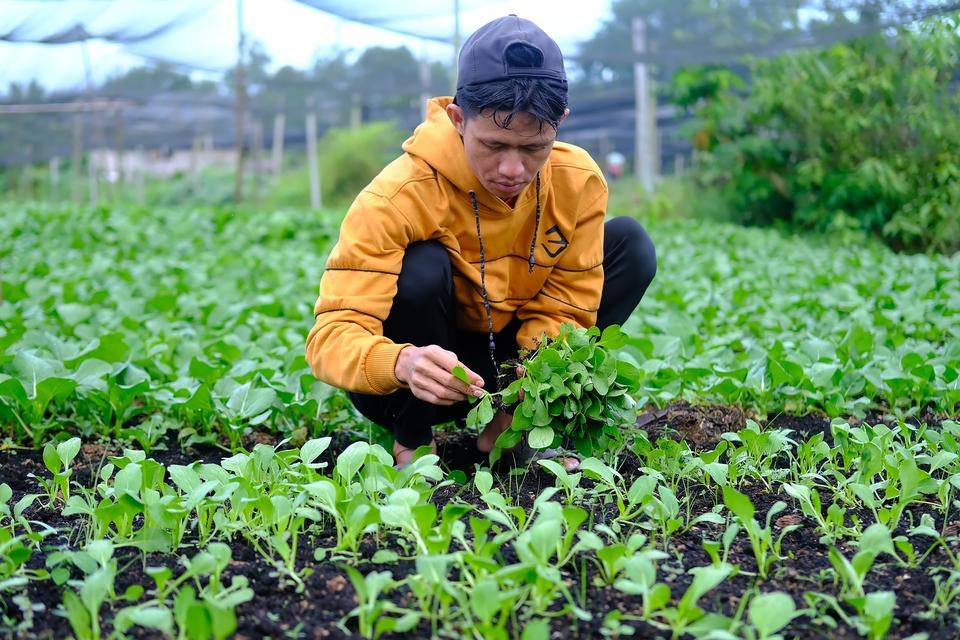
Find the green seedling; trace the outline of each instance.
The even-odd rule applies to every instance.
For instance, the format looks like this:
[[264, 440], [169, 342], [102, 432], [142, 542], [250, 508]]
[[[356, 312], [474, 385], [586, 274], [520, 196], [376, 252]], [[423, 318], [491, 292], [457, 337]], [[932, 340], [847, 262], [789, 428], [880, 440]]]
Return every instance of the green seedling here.
[[759, 479], [769, 490], [771, 481], [783, 479], [789, 472], [784, 468], [777, 468], [776, 463], [779, 456], [788, 454], [796, 443], [789, 436], [792, 432], [787, 429], [763, 429], [753, 420], [747, 419], [745, 427], [736, 433], [725, 433], [722, 437], [733, 444], [728, 454], [728, 458], [735, 463], [732, 468], [737, 474], [730, 474], [730, 482], [735, 482], [744, 476]]
[[947, 575], [937, 574], [932, 577], [934, 584], [934, 593], [928, 604], [925, 617], [934, 620], [940, 620], [949, 615], [960, 606], [960, 571], [951, 570], [943, 572]]
[[[421, 615], [431, 621], [432, 636], [438, 636], [441, 626], [445, 627], [457, 620], [458, 616], [470, 612], [469, 594], [462, 583], [449, 579], [450, 572], [456, 566], [460, 554], [456, 553], [418, 555], [415, 562], [416, 572], [405, 581], [410, 590], [419, 603]], [[478, 578], [467, 571], [465, 577], [472, 578], [474, 585]]]
[[879, 523], [875, 523], [866, 529], [858, 543], [860, 550], [849, 560], [843, 556], [836, 547], [830, 547], [829, 558], [842, 583], [840, 594], [841, 599], [850, 600], [862, 599], [865, 595], [864, 582], [877, 557], [883, 552], [898, 560], [889, 529]]
[[714, 622], [719, 622], [714, 618], [706, 616], [704, 611], [697, 605], [701, 598], [716, 587], [734, 572], [734, 567], [730, 565], [711, 566], [695, 567], [689, 571], [694, 577], [692, 582], [680, 600], [675, 608], [665, 607], [659, 611], [658, 617], [664, 621], [663, 627], [671, 630], [673, 640], [679, 639], [686, 633], [694, 633], [705, 634], [721, 627]]
[[[469, 610], [473, 618], [469, 627], [470, 634], [476, 639], [507, 640], [506, 624], [515, 606], [517, 597], [520, 593], [520, 589], [503, 588], [494, 577], [488, 576], [478, 580], [470, 593], [469, 600]], [[524, 632], [531, 627], [527, 624]]]
[[741, 528], [735, 523], [733, 523], [725, 529], [720, 541], [714, 541], [704, 540], [702, 543], [703, 548], [709, 555], [714, 566], [719, 566], [727, 564], [730, 548]]
[[889, 629], [893, 622], [896, 603], [896, 598], [894, 593], [890, 591], [880, 591], [844, 600], [855, 610], [857, 615], [851, 616], [845, 611], [836, 598], [828, 594], [816, 593], [808, 593], [807, 597], [813, 605], [824, 603], [829, 609], [849, 626], [854, 627], [860, 635], [870, 640], [882, 640], [887, 637]]
[[70, 498], [70, 479], [72, 472], [70, 466], [79, 452], [81, 445], [81, 438], [75, 437], [58, 444], [47, 443], [44, 447], [42, 456], [45, 467], [53, 474], [53, 478], [48, 481], [43, 478], [37, 478], [38, 482], [47, 490], [48, 506], [52, 506], [59, 495], [64, 503]]
[[582, 477], [582, 472], [570, 473], [560, 464], [553, 460], [538, 460], [537, 463], [556, 477], [556, 486], [564, 491], [566, 498], [566, 503], [570, 505], [580, 501], [585, 494], [585, 490], [580, 487], [580, 481]]
[[479, 468], [474, 477], [474, 487], [480, 495], [480, 499], [487, 507], [479, 512], [483, 517], [515, 535], [519, 535], [526, 527], [528, 523], [528, 515], [525, 509], [508, 503], [506, 497], [498, 491], [493, 489], [493, 478], [490, 472]]
[[[630, 536], [626, 543], [619, 543], [604, 545], [598, 536], [592, 532], [586, 531], [581, 533], [581, 547], [594, 550], [597, 566], [599, 570], [601, 580], [608, 585], [613, 585], [625, 568], [627, 564], [640, 550], [647, 543], [647, 536], [637, 533]], [[659, 554], [651, 557], [659, 558]]]
[[651, 549], [634, 553], [625, 559], [622, 565], [622, 577], [615, 579], [613, 583], [614, 588], [629, 595], [640, 595], [642, 604], [642, 620], [647, 621], [669, 602], [670, 592], [668, 585], [656, 581], [657, 562], [667, 558], [667, 554]]
[[751, 599], [748, 612], [748, 618], [753, 628], [748, 635], [749, 640], [782, 640], [783, 636], [778, 633], [788, 625], [795, 618], [800, 615], [791, 596], [783, 592], [772, 592], [758, 595]]
[[360, 635], [371, 640], [381, 637], [385, 633], [392, 632], [402, 634], [408, 632], [416, 626], [420, 618], [416, 612], [403, 612], [402, 616], [392, 617], [386, 614], [399, 612], [399, 608], [381, 595], [398, 587], [398, 583], [394, 581], [390, 572], [372, 572], [364, 576], [352, 567], [345, 567], [348, 577], [356, 592], [358, 604], [341, 622], [341, 626], [350, 618], [356, 618]]
[[97, 640], [101, 637], [100, 618], [100, 607], [110, 598], [114, 596], [114, 580], [117, 573], [117, 562], [113, 557], [114, 545], [108, 540], [97, 540], [87, 545], [85, 551], [73, 554], [71, 560], [86, 574], [82, 580], [72, 580], [68, 583], [78, 591], [65, 590], [63, 596], [63, 606], [73, 631], [79, 640]]
[[13, 351], [12, 365], [14, 376], [0, 372], [0, 407], [4, 416], [10, 418], [9, 423], [14, 426], [14, 434], [18, 440], [27, 440], [38, 447], [48, 432], [56, 426], [56, 422], [46, 418], [47, 410], [61, 403], [73, 392], [77, 384], [64, 369], [62, 362], [50, 359], [36, 349], [22, 348]]
[[154, 579], [155, 587], [151, 598], [120, 610], [113, 622], [116, 632], [123, 633], [136, 625], [156, 630], [179, 640], [222, 640], [235, 632], [237, 624], [235, 608], [253, 599], [253, 592], [247, 585], [247, 579], [242, 576], [234, 577], [229, 586], [225, 586], [221, 576], [231, 559], [230, 547], [221, 543], [214, 543], [191, 558], [183, 558], [184, 571], [175, 578], [169, 567], [148, 567], [145, 572]]
[[740, 493], [731, 487], [725, 486], [723, 490], [723, 502], [738, 520], [741, 526], [746, 532], [750, 541], [758, 567], [758, 573], [761, 578], [767, 578], [770, 569], [776, 561], [781, 559], [780, 551], [782, 538], [790, 532], [797, 529], [800, 525], [790, 525], [783, 528], [778, 536], [774, 538], [771, 526], [771, 522], [774, 516], [786, 508], [786, 504], [781, 501], [776, 502], [767, 513], [765, 521], [765, 526], [761, 527], [754, 517], [755, 511], [754, 505], [746, 495]]
[[12, 510], [9, 505], [13, 492], [9, 485], [3, 482], [0, 486], [0, 594], [4, 594], [0, 608], [0, 617], [5, 613], [8, 600], [19, 606], [24, 618], [18, 626], [25, 628], [29, 627], [29, 619], [35, 611], [33, 606], [23, 594], [18, 595], [30, 580], [41, 580], [51, 577], [47, 569], [32, 569], [27, 566], [32, 557], [35, 549], [42, 549], [41, 544], [45, 538], [58, 531], [40, 523], [32, 523], [44, 526], [40, 531], [34, 531], [22, 513], [33, 504], [37, 496], [29, 493], [15, 503]]
[[856, 529], [844, 525], [844, 511], [838, 504], [834, 503], [829, 506], [827, 516], [823, 515], [819, 492], [815, 488], [802, 484], [784, 483], [783, 487], [786, 492], [797, 501], [803, 514], [817, 522], [817, 528], [822, 534], [819, 540], [821, 544], [830, 545], [835, 544], [837, 540], [843, 537], [853, 537], [859, 533]]

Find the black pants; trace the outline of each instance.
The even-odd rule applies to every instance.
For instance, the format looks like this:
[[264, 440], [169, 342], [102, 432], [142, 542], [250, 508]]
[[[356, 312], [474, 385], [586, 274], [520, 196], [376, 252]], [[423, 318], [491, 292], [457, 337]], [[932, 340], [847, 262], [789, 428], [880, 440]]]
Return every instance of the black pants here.
[[[465, 332], [456, 327], [451, 263], [446, 249], [435, 240], [411, 244], [406, 249], [398, 282], [398, 290], [383, 328], [384, 335], [397, 343], [411, 343], [417, 346], [437, 345], [455, 353], [462, 362], [483, 378], [489, 390], [495, 390], [496, 372], [488, 351], [488, 333]], [[656, 256], [653, 244], [642, 225], [630, 218], [620, 217], [608, 221], [604, 227], [604, 280], [596, 325], [601, 329], [613, 324], [623, 324], [635, 309], [656, 274]], [[428, 444], [432, 438], [432, 426], [464, 417], [472, 406], [466, 401], [449, 406], [433, 405], [417, 398], [406, 388], [387, 395], [348, 393], [355, 407], [371, 421], [392, 431], [397, 441], [404, 446], [412, 448]], [[519, 322], [515, 320], [494, 336], [497, 362], [517, 358], [518, 346], [516, 340]]]

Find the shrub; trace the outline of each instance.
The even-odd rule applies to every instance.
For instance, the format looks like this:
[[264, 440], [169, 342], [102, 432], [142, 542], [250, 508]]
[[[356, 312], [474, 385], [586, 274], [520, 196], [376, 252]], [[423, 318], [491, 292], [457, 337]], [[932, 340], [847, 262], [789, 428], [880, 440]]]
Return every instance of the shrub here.
[[319, 144], [320, 165], [324, 199], [334, 203], [350, 202], [387, 164], [401, 153], [400, 146], [406, 135], [394, 124], [389, 122], [373, 122], [354, 129], [331, 129], [326, 132]]
[[[330, 128], [319, 142], [318, 147], [323, 205], [329, 208], [347, 204], [392, 160], [400, 154], [404, 133], [391, 122], [373, 122], [354, 129]], [[264, 203], [268, 207], [304, 207], [309, 205], [310, 199], [308, 168], [304, 162], [294, 169], [278, 176]]]
[[879, 35], [822, 50], [798, 53], [754, 62], [751, 86], [745, 95], [730, 88], [719, 90], [715, 99], [703, 100], [698, 110], [697, 142], [706, 149], [697, 179], [721, 190], [736, 220], [750, 224], [785, 223], [799, 228], [830, 232], [853, 231], [877, 235], [898, 250], [960, 251], [960, 158], [955, 151], [960, 143], [960, 98], [953, 83], [960, 68], [960, 20], [955, 16], [929, 21], [914, 29], [900, 31], [893, 40]]

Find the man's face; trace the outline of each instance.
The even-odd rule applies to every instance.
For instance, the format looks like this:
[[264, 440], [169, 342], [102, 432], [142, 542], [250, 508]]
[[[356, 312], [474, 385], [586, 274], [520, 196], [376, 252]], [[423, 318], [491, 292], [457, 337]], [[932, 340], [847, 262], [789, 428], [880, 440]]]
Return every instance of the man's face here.
[[[534, 178], [549, 156], [556, 137], [556, 131], [548, 124], [543, 125], [531, 115], [523, 112], [515, 114], [508, 128], [502, 128], [495, 123], [493, 112], [487, 112], [467, 119], [458, 105], [447, 106], [447, 114], [462, 137], [468, 165], [473, 173], [487, 191], [502, 199], [509, 199], [519, 194]], [[501, 122], [507, 113], [496, 114]], [[570, 110], [566, 110], [560, 122], [567, 117]]]

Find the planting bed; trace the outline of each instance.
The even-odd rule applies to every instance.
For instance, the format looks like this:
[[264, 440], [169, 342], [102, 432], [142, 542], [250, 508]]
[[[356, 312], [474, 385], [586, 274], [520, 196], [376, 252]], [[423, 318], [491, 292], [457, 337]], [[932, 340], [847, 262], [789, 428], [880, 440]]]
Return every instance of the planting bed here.
[[[358, 417], [343, 394], [315, 381], [302, 355], [318, 281], [342, 212], [82, 209], [4, 205], [0, 214], [10, 230], [0, 241], [0, 638], [257, 638], [428, 637], [503, 640], [616, 637], [781, 638], [954, 638], [960, 636], [960, 424], [960, 257], [902, 256], [877, 247], [847, 247], [697, 221], [651, 222], [646, 226], [658, 249], [659, 275], [625, 330], [629, 336], [618, 353], [636, 383], [627, 390], [640, 408], [636, 425], [620, 439], [618, 411], [633, 419], [629, 401], [606, 412], [608, 434], [574, 474], [545, 459], [514, 469], [505, 460], [491, 468], [473, 449], [473, 433], [451, 429], [439, 432], [440, 458], [424, 457], [400, 473], [391, 466], [389, 435]], [[543, 444], [565, 427], [558, 421], [523, 435]]]
[[[357, 558], [314, 559], [316, 549], [337, 547], [338, 532], [331, 521], [319, 521], [300, 534], [294, 580], [253, 547], [264, 540], [248, 532], [223, 537], [232, 553], [223, 571], [224, 584], [241, 575], [248, 581], [251, 599], [236, 607], [236, 637], [285, 637], [328, 638], [360, 637], [357, 620], [348, 617], [361, 603], [345, 567], [356, 567], [364, 573], [387, 570], [400, 585], [380, 597], [394, 604], [396, 612], [380, 615], [398, 617], [400, 611], [421, 610], [406, 581], [416, 578], [418, 549], [412, 549], [401, 528], [382, 516], [378, 533], [362, 536]], [[768, 525], [775, 539], [784, 532], [779, 553], [766, 578], [760, 579], [750, 539], [741, 532], [732, 539], [726, 561], [734, 569], [697, 603], [704, 611], [724, 617], [732, 637], [751, 637], [749, 600], [759, 593], [786, 593], [803, 613], [786, 627], [786, 638], [861, 637], [856, 624], [863, 618], [847, 603], [832, 611], [822, 597], [839, 599], [846, 583], [828, 557], [829, 546], [817, 541], [822, 531], [773, 478], [789, 467], [791, 447], [774, 454], [765, 474], [740, 481], [739, 488], [762, 516], [779, 500], [788, 504]], [[933, 577], [952, 575], [949, 548], [955, 551], [960, 518], [956, 511], [944, 513], [924, 499], [907, 507], [892, 537], [906, 536], [920, 556], [931, 546], [934, 550], [909, 567], [902, 556], [879, 556], [863, 585], [867, 592], [892, 592], [896, 603], [888, 637], [955, 638], [960, 621], [956, 607], [936, 608], [943, 587]], [[643, 598], [617, 582], [606, 584], [595, 550], [582, 549], [565, 564], [552, 560], [572, 597], [571, 604], [552, 586], [552, 602], [531, 619], [548, 621], [551, 638], [590, 638], [627, 632], [613, 623], [611, 616], [644, 616]], [[689, 471], [679, 473], [673, 486], [678, 500], [689, 513], [676, 518], [688, 521], [712, 510], [721, 514], [717, 522], [701, 522], [655, 542], [662, 533], [643, 515], [624, 529], [650, 533], [650, 547], [666, 552], [656, 561], [657, 579], [670, 589], [669, 607], [676, 607], [693, 580], [689, 569], [713, 566], [703, 540], [720, 540], [733, 516], [715, 505], [724, 503], [716, 483]], [[649, 453], [652, 441], [680, 443], [686, 459], [711, 452], [746, 425], [743, 410], [718, 406], [693, 406], [683, 402], [642, 413], [637, 428], [646, 433], [632, 448]], [[486, 460], [473, 452], [470, 432], [442, 431], [438, 440], [445, 476], [457, 480], [434, 491], [428, 499], [440, 509], [449, 504], [464, 504], [476, 515], [489, 506], [474, 485], [473, 470]], [[21, 594], [35, 609], [32, 625], [24, 625], [24, 614], [7, 604], [8, 624], [24, 637], [64, 637], [72, 633], [68, 619], [53, 615], [69, 586], [55, 588], [49, 579], [31, 580]], [[176, 575], [184, 570], [182, 557], [196, 554], [195, 540], [186, 535], [176, 553], [147, 553], [117, 544], [114, 592], [120, 594], [137, 584], [149, 591], [153, 581], [144, 568], [166, 566]], [[22, 515], [56, 529], [25, 565], [31, 569], [42, 569], [53, 551], [82, 548], [88, 523], [82, 515], [65, 517], [38, 498]], [[507, 501], [533, 515], [541, 492], [561, 483], [536, 463], [528, 468], [496, 467], [492, 480]], [[38, 451], [8, 450], [0, 452], [0, 482], [12, 487], [11, 505], [25, 494], [44, 491], [33, 476], [50, 476]], [[779, 434], [798, 443], [825, 436], [826, 446], [837, 447], [831, 434], [841, 426], [821, 416], [776, 416], [765, 421], [758, 433]], [[582, 479], [583, 495], [575, 502], [591, 513], [579, 531], [615, 524], [619, 509], [602, 496], [603, 483]], [[105, 461], [123, 453], [108, 445], [84, 445], [72, 465], [75, 484], [92, 487]], [[204, 446], [182, 450], [156, 451], [150, 457], [166, 467], [194, 462], [218, 463], [227, 455], [214, 447]], [[625, 488], [650, 469], [642, 455], [626, 450], [616, 465]], [[652, 616], [652, 623], [623, 621], [640, 637], [671, 637], [662, 617]], [[453, 637], [478, 632], [469, 614], [452, 626], [435, 619], [440, 633]], [[522, 608], [503, 617], [502, 629], [518, 637], [528, 620]], [[492, 557], [502, 566], [521, 563], [510, 536]], [[317, 460], [332, 466], [350, 441], [341, 434]], [[432, 622], [424, 615], [411, 629], [384, 637], [429, 637]], [[107, 604], [101, 612], [105, 637], [117, 612], [132, 603], [120, 599]], [[938, 548], [934, 536], [909, 530], [925, 513], [948, 549]], [[836, 542], [836, 548], [848, 558], [857, 553], [859, 534]], [[864, 529], [872, 521], [869, 509], [848, 509], [846, 523], [858, 516]], [[278, 445], [268, 434], [258, 433], [261, 448]], [[571, 606], [590, 611], [589, 619], [573, 614]], [[398, 557], [374, 558], [376, 551], [394, 551]], [[134, 626], [133, 637], [157, 632]], [[960, 425], [930, 425], [960, 433]], [[445, 552], [464, 552], [455, 541]], [[84, 573], [72, 566], [71, 578], [82, 578]], [[562, 492], [551, 498], [566, 505]], [[872, 425], [851, 421], [855, 429]], [[447, 580], [461, 579], [452, 569]]]

